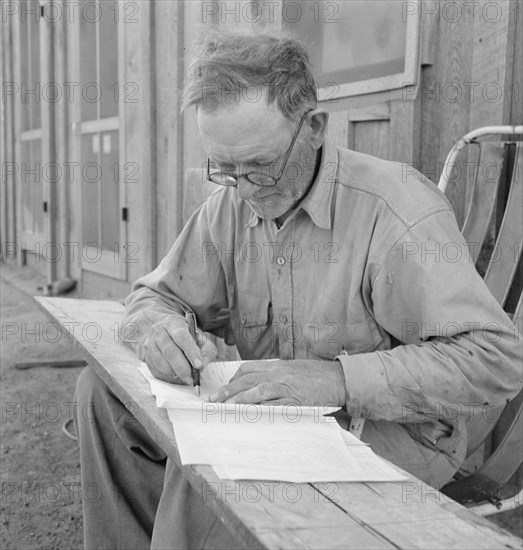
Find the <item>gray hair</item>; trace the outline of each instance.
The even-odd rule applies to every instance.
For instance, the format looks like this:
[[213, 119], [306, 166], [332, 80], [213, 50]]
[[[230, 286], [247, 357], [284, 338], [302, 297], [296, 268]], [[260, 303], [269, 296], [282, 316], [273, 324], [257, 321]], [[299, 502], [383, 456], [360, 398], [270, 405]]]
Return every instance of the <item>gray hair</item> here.
[[[267, 87], [269, 105], [276, 101], [282, 114], [290, 120], [294, 120], [307, 110], [316, 107], [317, 100], [316, 85], [312, 73], [306, 48], [297, 40], [289, 35], [262, 30], [248, 31], [214, 28], [205, 29], [199, 53], [188, 68], [182, 102], [182, 110], [192, 105], [206, 109], [213, 110], [222, 105], [236, 103], [242, 98], [253, 102], [260, 99], [261, 91]], [[253, 96], [253, 89], [257, 96]]]

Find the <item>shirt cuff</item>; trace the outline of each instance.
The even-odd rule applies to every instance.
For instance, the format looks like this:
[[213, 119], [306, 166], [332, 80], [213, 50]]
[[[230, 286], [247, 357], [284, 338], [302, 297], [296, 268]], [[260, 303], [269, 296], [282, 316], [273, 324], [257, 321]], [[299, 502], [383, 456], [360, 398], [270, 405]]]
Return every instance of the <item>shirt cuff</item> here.
[[354, 355], [341, 354], [335, 358], [341, 363], [345, 378], [347, 398], [347, 412], [352, 416], [358, 416], [370, 419], [384, 419], [387, 415], [387, 407], [389, 392], [389, 386], [383, 363], [377, 352]]

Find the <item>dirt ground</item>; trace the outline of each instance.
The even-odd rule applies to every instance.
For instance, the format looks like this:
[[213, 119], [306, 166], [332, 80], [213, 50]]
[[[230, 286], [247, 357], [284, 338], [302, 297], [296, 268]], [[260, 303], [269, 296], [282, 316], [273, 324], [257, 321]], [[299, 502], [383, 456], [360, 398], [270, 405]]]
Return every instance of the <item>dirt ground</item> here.
[[[37, 287], [44, 279], [29, 268], [19, 268], [12, 264], [1, 264], [1, 310], [2, 338], [0, 358], [0, 397], [1, 401], [0, 446], [0, 471], [1, 491], [0, 514], [0, 549], [61, 549], [74, 550], [82, 548], [82, 521], [79, 453], [76, 442], [65, 435], [62, 430], [63, 425], [71, 416], [75, 383], [81, 369], [45, 367], [19, 371], [13, 367], [18, 362], [52, 359], [58, 360], [82, 358], [71, 348], [66, 335], [60, 337], [49, 319], [38, 309], [31, 295], [38, 294]], [[523, 538], [523, 517], [521, 509], [494, 515], [489, 519]]]
[[[63, 433], [62, 426], [71, 416], [75, 382], [82, 368], [57, 368], [44, 367], [27, 370], [15, 370], [15, 363], [36, 360], [81, 358], [71, 348], [66, 337], [56, 340], [57, 333], [47, 317], [39, 310], [31, 296], [22, 291], [24, 281], [30, 283], [26, 269], [19, 277], [2, 263], [1, 296], [2, 338], [0, 361], [1, 424], [0, 457], [1, 500], [0, 504], [1, 526], [0, 549], [82, 549], [83, 541], [79, 455], [77, 443]], [[15, 280], [17, 287], [5, 279]], [[38, 294], [33, 283], [33, 294]], [[40, 280], [39, 276], [33, 277], [36, 282]]]

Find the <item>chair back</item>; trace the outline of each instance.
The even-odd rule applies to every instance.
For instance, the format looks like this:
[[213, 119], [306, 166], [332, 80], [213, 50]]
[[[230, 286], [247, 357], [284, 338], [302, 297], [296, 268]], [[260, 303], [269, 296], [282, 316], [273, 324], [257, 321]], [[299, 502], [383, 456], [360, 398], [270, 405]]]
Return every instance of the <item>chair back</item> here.
[[[477, 142], [478, 137], [489, 134], [523, 134], [523, 126], [478, 129], [464, 137], [454, 147], [448, 157], [439, 184], [440, 189], [446, 191], [449, 169], [455, 161], [459, 152], [466, 144], [478, 144], [480, 148], [479, 163], [471, 191], [468, 209], [461, 230], [468, 244], [471, 257], [490, 291], [512, 319], [514, 326], [514, 336], [521, 343], [523, 336], [523, 307], [522, 300], [523, 278], [522, 252], [523, 234], [523, 143], [519, 141]], [[492, 432], [490, 454], [479, 468], [471, 474], [461, 473], [441, 490], [458, 502], [498, 501], [507, 496], [507, 485], [509, 481], [515, 482], [508, 489], [513, 494], [521, 490], [521, 480], [523, 457], [523, 390], [505, 406]], [[468, 448], [468, 455], [472, 454], [477, 448]]]

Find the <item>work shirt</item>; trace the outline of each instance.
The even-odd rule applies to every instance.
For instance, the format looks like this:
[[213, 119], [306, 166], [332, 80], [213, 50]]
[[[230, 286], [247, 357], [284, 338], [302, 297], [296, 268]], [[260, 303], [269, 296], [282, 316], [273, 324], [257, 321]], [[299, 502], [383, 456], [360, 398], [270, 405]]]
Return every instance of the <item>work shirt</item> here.
[[218, 188], [192, 216], [166, 257], [154, 271], [138, 280], [126, 302], [126, 323], [134, 323], [135, 349], [143, 360], [143, 343], [152, 325], [168, 316], [194, 311], [200, 327], [235, 341], [242, 360], [266, 358], [340, 360], [345, 376], [348, 414], [369, 419], [403, 423], [410, 426], [414, 438], [428, 445], [436, 445], [442, 432], [459, 428], [462, 443], [468, 432], [469, 451], [483, 440], [508, 400], [516, 394], [522, 383], [521, 354], [518, 332], [477, 273], [449, 203], [433, 183], [405, 164], [391, 162], [334, 146], [327, 140], [322, 149], [321, 165], [310, 191], [279, 229], [274, 221], [260, 219], [238, 195], [236, 188]]

